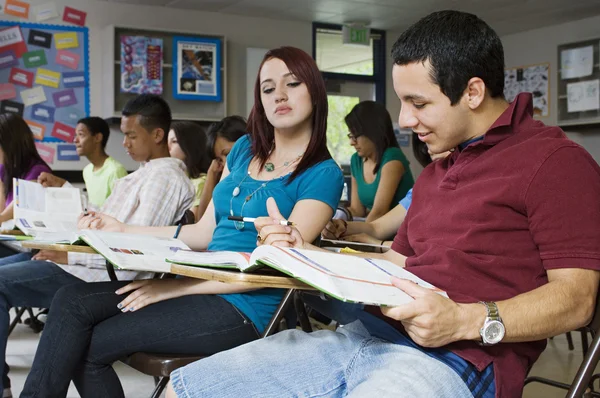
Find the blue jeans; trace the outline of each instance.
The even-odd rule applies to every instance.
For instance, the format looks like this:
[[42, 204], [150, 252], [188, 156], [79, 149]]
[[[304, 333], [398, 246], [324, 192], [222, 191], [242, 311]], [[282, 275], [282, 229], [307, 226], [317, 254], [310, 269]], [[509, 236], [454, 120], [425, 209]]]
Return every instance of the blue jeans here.
[[24, 252], [22, 253], [17, 253], [4, 257], [0, 258], [0, 267], [6, 265], [11, 264], [28, 261], [31, 260], [32, 256], [31, 252]]
[[80, 395], [87, 398], [124, 398], [124, 393], [112, 363], [136, 352], [145, 352], [181, 355], [210, 355], [257, 339], [259, 335], [254, 326], [235, 307], [219, 296], [211, 295], [189, 295], [158, 302], [132, 312], [122, 313], [116, 306], [126, 297], [115, 294], [116, 290], [130, 282], [117, 281], [73, 285], [61, 289], [54, 298], [33, 364], [20, 398], [65, 397], [72, 379]]
[[373, 397], [382, 398], [425, 397], [472, 398], [471, 392], [457, 373], [441, 362], [414, 348], [390, 343], [371, 336], [359, 320], [340, 328], [335, 332], [322, 330], [308, 334], [297, 330], [289, 330], [204, 359], [172, 372], [171, 381], [178, 398], [207, 397], [215, 398], [224, 397]]
[[10, 319], [9, 312], [10, 308], [23, 306], [32, 307], [50, 307], [53, 297], [61, 287], [76, 283], [81, 283], [81, 280], [63, 270], [55, 264], [47, 261], [29, 261], [17, 263], [7, 264], [0, 266], [0, 369], [2, 376], [0, 383], [0, 391], [10, 386], [10, 381], [8, 377], [8, 367], [5, 362], [8, 336], [8, 330]]

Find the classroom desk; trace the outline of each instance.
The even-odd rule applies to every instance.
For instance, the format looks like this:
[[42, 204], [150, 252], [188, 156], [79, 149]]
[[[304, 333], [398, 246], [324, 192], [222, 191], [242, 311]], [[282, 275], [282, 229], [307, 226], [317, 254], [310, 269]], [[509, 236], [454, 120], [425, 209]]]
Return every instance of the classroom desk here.
[[24, 236], [24, 234], [22, 231], [18, 230], [10, 229], [12, 230], [0, 230], [0, 235], [11, 235], [20, 236]]
[[[233, 283], [249, 287], [264, 288], [276, 288], [310, 290], [315, 290], [314, 288], [296, 279], [272, 272], [242, 273], [237, 271], [203, 267], [197, 267], [175, 264], [171, 264], [171, 274], [180, 275], [200, 279], [213, 280], [225, 283]], [[51, 250], [65, 252], [73, 252], [93, 254], [98, 254], [95, 250], [88, 246], [84, 246], [61, 244], [53, 244], [31, 241], [22, 241], [23, 247], [32, 249]]]
[[43, 250], [49, 250], [63, 252], [73, 252], [91, 254], [97, 254], [97, 252], [92, 248], [88, 246], [73, 245], [65, 244], [55, 244], [39, 242], [31, 241], [22, 241], [21, 243], [24, 248]]

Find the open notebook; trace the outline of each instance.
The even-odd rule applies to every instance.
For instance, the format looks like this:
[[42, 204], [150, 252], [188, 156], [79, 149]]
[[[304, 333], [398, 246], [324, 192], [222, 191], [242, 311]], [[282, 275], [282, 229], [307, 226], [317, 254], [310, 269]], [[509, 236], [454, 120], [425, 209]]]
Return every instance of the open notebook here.
[[26, 235], [34, 237], [36, 241], [55, 243], [73, 243], [78, 240], [77, 229], [77, 220], [82, 211], [81, 194], [79, 188], [46, 188], [36, 182], [19, 179], [13, 179], [14, 211], [14, 225]]
[[410, 280], [424, 287], [430, 288], [447, 297], [445, 293], [406, 270], [386, 260], [365, 258], [325, 252], [268, 246], [261, 246], [251, 253], [213, 252], [196, 252], [180, 251], [167, 258], [167, 262], [204, 267], [235, 268], [248, 272], [263, 265], [271, 267], [300, 280], [340, 300], [344, 301], [376, 305], [398, 305], [412, 301], [412, 298], [391, 284], [391, 276]]

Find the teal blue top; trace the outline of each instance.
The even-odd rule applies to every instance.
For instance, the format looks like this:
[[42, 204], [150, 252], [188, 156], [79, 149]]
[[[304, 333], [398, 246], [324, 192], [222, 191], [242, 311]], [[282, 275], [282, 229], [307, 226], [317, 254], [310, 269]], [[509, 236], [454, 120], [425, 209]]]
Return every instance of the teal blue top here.
[[357, 153], [353, 154], [351, 158], [351, 173], [355, 180], [358, 192], [359, 199], [368, 211], [372, 209], [379, 184], [381, 175], [381, 171], [386, 163], [390, 161], [397, 160], [401, 162], [404, 168], [404, 173], [394, 195], [393, 199], [390, 204], [390, 209], [396, 205], [399, 201], [405, 197], [414, 184], [414, 179], [409, 164], [410, 164], [403, 152], [397, 147], [389, 147], [383, 154], [379, 169], [376, 174], [375, 179], [372, 183], [365, 182], [364, 178], [363, 167], [364, 163], [362, 158], [359, 157]]
[[[213, 201], [215, 208], [216, 227], [207, 250], [225, 250], [245, 252], [252, 252], [256, 247], [257, 231], [252, 223], [245, 223], [241, 230], [236, 229], [234, 222], [227, 219], [230, 214], [237, 216], [250, 217], [267, 216], [266, 201], [269, 196], [274, 198], [282, 215], [287, 218], [298, 201], [306, 199], [318, 200], [327, 204], [335, 211], [339, 201], [343, 187], [343, 174], [338, 165], [331, 159], [316, 164], [299, 175], [290, 183], [286, 185], [289, 180], [289, 174], [273, 180], [265, 181], [256, 180], [248, 175], [248, 168], [252, 158], [249, 136], [244, 136], [237, 141], [227, 158], [227, 164], [231, 174], [217, 184], [213, 193]], [[280, 289], [262, 289], [250, 292], [237, 294], [225, 294], [220, 296], [232, 304], [253, 322], [259, 332], [263, 331], [280, 302], [284, 291]], [[245, 198], [251, 194], [252, 198], [243, 206]], [[238, 195], [232, 196], [236, 187], [240, 188]]]

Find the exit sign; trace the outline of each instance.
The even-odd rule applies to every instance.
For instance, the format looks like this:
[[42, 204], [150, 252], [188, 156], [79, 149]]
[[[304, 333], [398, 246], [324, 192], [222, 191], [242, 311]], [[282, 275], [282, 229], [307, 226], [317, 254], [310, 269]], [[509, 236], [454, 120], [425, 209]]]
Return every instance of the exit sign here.
[[366, 27], [362, 26], [343, 26], [342, 33], [343, 40], [343, 44], [348, 44], [361, 45], [370, 46], [370, 29]]

